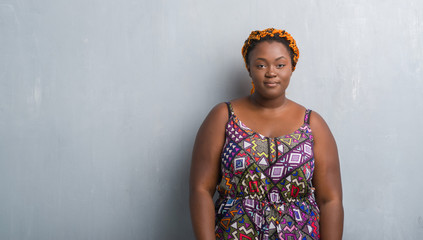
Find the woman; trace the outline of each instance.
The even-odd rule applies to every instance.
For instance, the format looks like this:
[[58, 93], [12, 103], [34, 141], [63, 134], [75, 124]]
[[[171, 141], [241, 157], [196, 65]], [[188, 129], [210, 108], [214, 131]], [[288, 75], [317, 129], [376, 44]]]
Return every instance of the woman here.
[[[253, 84], [252, 94], [246, 97], [219, 104], [212, 109], [200, 128], [194, 145], [190, 181], [190, 206], [194, 232], [198, 240], [218, 239], [342, 239], [343, 217], [342, 192], [339, 163], [336, 143], [327, 125], [320, 115], [307, 109], [287, 98], [285, 93], [299, 57], [299, 52], [294, 39], [286, 31], [270, 28], [262, 31], [253, 31], [245, 42], [242, 51], [245, 63]], [[212, 199], [216, 189], [220, 195], [215, 204]]]

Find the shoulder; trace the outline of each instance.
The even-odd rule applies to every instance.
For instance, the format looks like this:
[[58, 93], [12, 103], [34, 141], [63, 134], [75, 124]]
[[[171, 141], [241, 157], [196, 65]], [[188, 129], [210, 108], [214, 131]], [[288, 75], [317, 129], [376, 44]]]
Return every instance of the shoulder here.
[[308, 109], [306, 108], [302, 105], [296, 102], [289, 99], [288, 98], [289, 104], [289, 114], [294, 117], [294, 118], [302, 121], [302, 123], [305, 119], [306, 115]]
[[207, 117], [215, 118], [220, 119], [225, 119], [227, 120], [229, 116], [229, 108], [227, 103], [225, 101], [214, 106], [210, 111]]
[[311, 129], [313, 133], [314, 138], [316, 142], [321, 141], [326, 141], [329, 139], [333, 139], [333, 138], [332, 134], [328, 125], [324, 119], [319, 113], [315, 111], [311, 111], [309, 118], [310, 118], [309, 123]]
[[300, 112], [304, 113], [307, 109], [302, 105], [292, 100], [288, 99], [289, 103], [289, 104], [294, 111], [296, 112]]
[[203, 153], [207, 152], [211, 152], [215, 155], [219, 152], [223, 145], [226, 125], [228, 121], [228, 109], [225, 103], [219, 103], [213, 107], [201, 125], [197, 133], [196, 141], [194, 145], [195, 153], [201, 152]]
[[216, 130], [220, 129], [224, 127], [229, 118], [229, 110], [227, 104], [226, 105], [225, 101], [214, 106], [210, 111], [204, 121], [201, 127], [202, 128], [210, 129], [211, 130], [215, 129]]
[[317, 112], [312, 110], [308, 110], [310, 111], [310, 117], [309, 115], [310, 121], [310, 128], [311, 126], [313, 130], [314, 128], [319, 129], [326, 126], [327, 128], [327, 125], [325, 121], [321, 115]]

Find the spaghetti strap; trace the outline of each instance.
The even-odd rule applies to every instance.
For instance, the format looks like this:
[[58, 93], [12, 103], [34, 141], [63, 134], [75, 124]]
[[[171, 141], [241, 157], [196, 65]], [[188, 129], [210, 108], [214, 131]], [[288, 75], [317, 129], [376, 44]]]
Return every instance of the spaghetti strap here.
[[310, 124], [310, 115], [312, 111], [313, 110], [307, 109], [306, 110], [304, 119], [304, 123], [306, 124]]
[[232, 106], [230, 102], [225, 102], [228, 108], [228, 111], [229, 117], [232, 117], [233, 113], [234, 115], [233, 111]]

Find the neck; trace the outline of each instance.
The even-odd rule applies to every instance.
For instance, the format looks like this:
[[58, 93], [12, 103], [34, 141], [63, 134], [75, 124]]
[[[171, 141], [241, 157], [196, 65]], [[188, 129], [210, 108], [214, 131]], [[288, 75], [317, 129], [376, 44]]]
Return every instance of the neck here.
[[273, 99], [268, 99], [254, 92], [249, 98], [252, 103], [257, 106], [268, 109], [274, 109], [284, 107], [289, 101], [290, 100], [286, 98], [285, 94]]

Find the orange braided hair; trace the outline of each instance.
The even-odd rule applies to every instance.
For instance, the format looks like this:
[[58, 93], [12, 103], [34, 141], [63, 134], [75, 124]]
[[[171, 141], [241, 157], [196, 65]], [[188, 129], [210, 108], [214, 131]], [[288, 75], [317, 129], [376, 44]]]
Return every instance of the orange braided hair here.
[[[248, 70], [249, 62], [249, 54], [259, 42], [264, 41], [277, 41], [282, 43], [286, 46], [289, 46], [288, 50], [290, 54], [291, 58], [292, 67], [292, 71], [294, 71], [299, 58], [299, 50], [294, 39], [289, 33], [284, 30], [282, 30], [271, 28], [266, 28], [268, 29], [252, 31], [248, 38], [244, 43], [242, 49], [242, 53], [246, 67]], [[254, 84], [252, 82], [252, 87], [251, 94], [254, 92], [255, 88]]]

